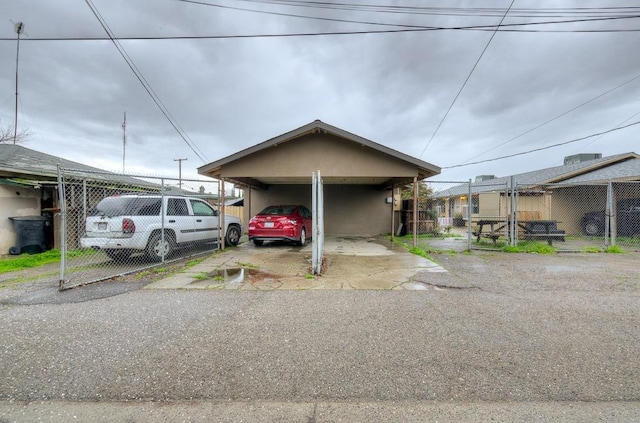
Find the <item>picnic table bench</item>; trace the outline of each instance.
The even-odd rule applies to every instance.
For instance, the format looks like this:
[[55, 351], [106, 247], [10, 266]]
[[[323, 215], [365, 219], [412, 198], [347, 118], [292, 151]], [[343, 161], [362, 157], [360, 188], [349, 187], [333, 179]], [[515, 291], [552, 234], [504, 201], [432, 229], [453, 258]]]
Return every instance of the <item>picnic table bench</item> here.
[[[556, 229], [558, 221], [554, 220], [520, 220], [516, 222], [518, 226], [523, 232], [524, 240], [537, 239], [545, 239], [551, 247], [553, 239], [561, 241], [565, 241], [565, 231]], [[473, 232], [479, 242], [481, 237], [491, 239], [495, 245], [498, 239], [504, 232], [505, 228], [509, 222], [504, 219], [500, 220], [496, 219], [482, 219], [477, 222], [477, 230]], [[488, 231], [483, 230], [488, 227]]]

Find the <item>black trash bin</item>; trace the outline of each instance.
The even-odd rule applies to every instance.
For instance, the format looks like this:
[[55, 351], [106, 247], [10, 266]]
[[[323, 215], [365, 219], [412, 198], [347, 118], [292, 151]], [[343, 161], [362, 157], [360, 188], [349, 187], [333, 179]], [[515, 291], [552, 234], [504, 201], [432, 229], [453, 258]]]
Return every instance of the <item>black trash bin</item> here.
[[13, 221], [14, 229], [16, 236], [16, 245], [9, 249], [9, 253], [13, 255], [18, 255], [24, 253], [34, 254], [42, 252], [46, 250], [46, 228], [51, 225], [50, 219], [43, 216], [17, 216], [8, 218]]

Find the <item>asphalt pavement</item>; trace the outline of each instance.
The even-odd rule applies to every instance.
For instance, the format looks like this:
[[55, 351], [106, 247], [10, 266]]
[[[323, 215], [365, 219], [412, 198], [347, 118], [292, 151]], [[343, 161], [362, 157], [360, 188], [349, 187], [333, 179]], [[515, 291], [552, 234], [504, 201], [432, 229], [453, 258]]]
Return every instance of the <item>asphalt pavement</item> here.
[[444, 421], [640, 421], [640, 272], [637, 255], [583, 254], [538, 255], [481, 253], [433, 256], [444, 272], [419, 271], [411, 279], [425, 287], [421, 290], [228, 290], [142, 289], [85, 301], [27, 305], [9, 301], [0, 308], [0, 421], [119, 421]]

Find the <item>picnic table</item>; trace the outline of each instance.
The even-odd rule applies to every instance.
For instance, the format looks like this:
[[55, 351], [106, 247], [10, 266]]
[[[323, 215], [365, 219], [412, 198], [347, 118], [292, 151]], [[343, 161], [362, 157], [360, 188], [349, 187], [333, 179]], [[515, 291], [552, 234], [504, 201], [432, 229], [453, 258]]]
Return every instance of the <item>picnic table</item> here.
[[[516, 220], [517, 226], [521, 229], [526, 240], [535, 239], [546, 239], [550, 247], [554, 239], [561, 241], [565, 241], [565, 231], [556, 229], [558, 221], [554, 220], [537, 220]], [[504, 233], [509, 221], [505, 219], [482, 219], [476, 222], [477, 228], [474, 234], [479, 242], [482, 237], [491, 239], [495, 245], [497, 240]]]

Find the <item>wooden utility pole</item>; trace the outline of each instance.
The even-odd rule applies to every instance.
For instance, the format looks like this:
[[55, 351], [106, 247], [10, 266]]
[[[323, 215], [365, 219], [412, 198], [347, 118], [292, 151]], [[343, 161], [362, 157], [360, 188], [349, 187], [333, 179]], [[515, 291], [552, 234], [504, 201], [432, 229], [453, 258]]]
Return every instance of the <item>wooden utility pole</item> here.
[[125, 172], [125, 162], [126, 142], [126, 110], [124, 113], [124, 119], [122, 124], [121, 125], [123, 132], [123, 175]]
[[181, 173], [182, 175], [181, 168], [182, 161], [184, 161], [188, 159], [186, 158], [173, 159], [179, 163], [179, 187], [181, 190], [182, 186], [182, 180]]

